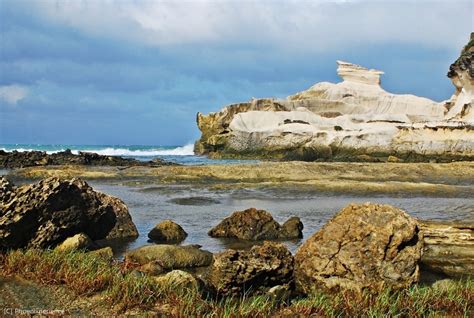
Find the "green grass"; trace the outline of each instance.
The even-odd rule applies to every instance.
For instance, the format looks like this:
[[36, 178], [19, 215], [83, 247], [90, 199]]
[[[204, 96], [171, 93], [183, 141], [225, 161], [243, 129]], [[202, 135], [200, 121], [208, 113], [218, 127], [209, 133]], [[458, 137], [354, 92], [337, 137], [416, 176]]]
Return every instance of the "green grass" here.
[[459, 280], [444, 288], [436, 289], [424, 286], [414, 286], [406, 290], [393, 291], [388, 289], [376, 294], [367, 292], [360, 294], [348, 292], [329, 293], [315, 290], [309, 297], [293, 299], [285, 303], [272, 300], [264, 296], [256, 296], [236, 298], [207, 298], [196, 290], [177, 290], [171, 286], [166, 287], [157, 285], [153, 278], [145, 275], [136, 275], [131, 268], [120, 262], [111, 262], [94, 255], [78, 251], [64, 253], [48, 250], [28, 250], [24, 251], [13, 251], [6, 254], [0, 254], [0, 276], [17, 276], [46, 285], [63, 285], [75, 292], [78, 296], [87, 297], [96, 294], [103, 295], [109, 304], [113, 306], [118, 313], [131, 309], [135, 311], [149, 310], [173, 317], [280, 317], [308, 316], [323, 317], [437, 317], [441, 316], [468, 317], [473, 316], [474, 290], [474, 280]]

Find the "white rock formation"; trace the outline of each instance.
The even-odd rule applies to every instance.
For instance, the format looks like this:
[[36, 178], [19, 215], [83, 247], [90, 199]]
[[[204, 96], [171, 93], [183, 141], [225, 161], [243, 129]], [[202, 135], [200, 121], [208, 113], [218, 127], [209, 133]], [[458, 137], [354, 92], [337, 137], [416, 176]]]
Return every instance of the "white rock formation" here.
[[395, 155], [411, 160], [427, 160], [435, 157], [442, 160], [461, 159], [474, 159], [474, 112], [472, 108], [474, 85], [472, 74], [472, 67], [453, 67], [448, 75], [452, 80], [456, 88], [456, 92], [449, 102], [438, 103], [429, 99], [412, 95], [399, 95], [386, 92], [380, 85], [380, 76], [383, 72], [366, 68], [346, 62], [337, 61], [338, 67], [337, 72], [343, 81], [336, 84], [326, 82], [318, 83], [306, 90], [291, 96], [284, 100], [268, 99], [254, 99], [247, 103], [229, 105], [219, 112], [206, 115], [198, 114], [198, 125], [202, 132], [202, 137], [196, 144], [196, 152], [216, 156], [242, 156], [314, 160], [319, 159], [352, 159], [362, 154], [374, 155], [380, 158]]

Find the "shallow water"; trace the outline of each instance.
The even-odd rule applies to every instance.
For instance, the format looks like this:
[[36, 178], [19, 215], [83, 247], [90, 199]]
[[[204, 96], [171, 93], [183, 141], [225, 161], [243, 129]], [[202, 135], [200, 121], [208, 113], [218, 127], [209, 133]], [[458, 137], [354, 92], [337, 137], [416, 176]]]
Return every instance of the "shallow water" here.
[[234, 240], [212, 238], [207, 235], [208, 231], [225, 217], [236, 211], [253, 207], [269, 211], [280, 224], [293, 215], [300, 217], [304, 225], [304, 240], [283, 241], [293, 253], [300, 244], [328, 221], [340, 209], [353, 202], [359, 203], [370, 202], [390, 204], [406, 211], [413, 216], [423, 219], [448, 220], [459, 220], [474, 219], [474, 198], [451, 198], [408, 196], [378, 196], [374, 195], [362, 196], [337, 195], [296, 188], [275, 188], [216, 190], [188, 185], [159, 185], [136, 187], [90, 182], [94, 189], [121, 198], [127, 205], [140, 234], [136, 240], [117, 242], [112, 245], [118, 257], [126, 250], [149, 244], [147, 234], [155, 224], [165, 219], [172, 219], [183, 227], [188, 234], [187, 239], [182, 244], [197, 244], [202, 245], [204, 249], [215, 252], [228, 248], [241, 248], [248, 247], [247, 243]]

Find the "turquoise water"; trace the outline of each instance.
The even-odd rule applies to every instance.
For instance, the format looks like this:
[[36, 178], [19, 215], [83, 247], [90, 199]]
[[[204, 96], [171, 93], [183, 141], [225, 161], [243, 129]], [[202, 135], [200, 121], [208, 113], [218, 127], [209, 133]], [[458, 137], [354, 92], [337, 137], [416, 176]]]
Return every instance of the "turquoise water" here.
[[257, 162], [254, 160], [222, 160], [208, 159], [207, 157], [194, 155], [193, 148], [193, 144], [181, 146], [154, 146], [132, 145], [63, 145], [19, 144], [1, 144], [0, 149], [7, 151], [30, 151], [34, 150], [41, 151], [45, 151], [48, 153], [53, 153], [69, 149], [76, 154], [80, 151], [97, 153], [101, 155], [114, 156], [118, 156], [126, 158], [133, 158], [139, 160], [146, 161], [158, 158], [186, 165], [222, 164], [249, 163]]

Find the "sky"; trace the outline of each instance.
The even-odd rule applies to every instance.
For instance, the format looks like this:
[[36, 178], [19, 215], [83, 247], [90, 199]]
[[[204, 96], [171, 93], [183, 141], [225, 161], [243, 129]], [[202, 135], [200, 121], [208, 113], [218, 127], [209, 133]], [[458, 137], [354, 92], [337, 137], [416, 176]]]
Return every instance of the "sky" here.
[[388, 92], [413, 94], [441, 101], [449, 98], [455, 90], [445, 74], [474, 29], [474, 0], [418, 1], [412, 0], [381, 1], [271, 0], [266, 1], [234, 0], [157, 1], [107, 0], [0, 0], [0, 144], [165, 145], [182, 145], [194, 142], [200, 136], [195, 120], [197, 112], [207, 113], [220, 110], [225, 105], [261, 97], [283, 98], [321, 81], [338, 82], [335, 60], [342, 60], [385, 71], [381, 84]]

